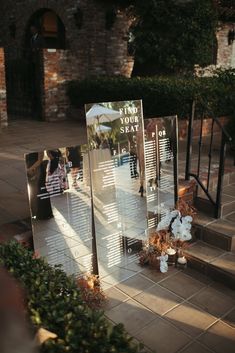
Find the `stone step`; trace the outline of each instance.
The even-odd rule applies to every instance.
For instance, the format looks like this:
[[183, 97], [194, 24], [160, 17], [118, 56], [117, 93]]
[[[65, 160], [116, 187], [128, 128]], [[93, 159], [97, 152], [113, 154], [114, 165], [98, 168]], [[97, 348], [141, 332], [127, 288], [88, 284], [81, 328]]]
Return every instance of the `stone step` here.
[[[221, 218], [225, 218], [230, 214], [235, 211], [235, 185], [234, 183], [223, 187], [222, 193], [221, 204]], [[213, 207], [205, 194], [200, 193], [201, 197], [195, 197], [194, 200], [194, 204], [197, 209], [212, 217], [214, 216], [213, 211]], [[216, 200], [216, 193], [217, 192], [213, 191], [209, 193], [214, 201]]]
[[197, 241], [189, 245], [189, 246], [184, 252], [187, 258], [188, 262], [188, 266], [194, 269], [215, 280], [221, 282], [230, 288], [235, 289], [235, 252], [228, 252], [205, 243], [201, 241]]
[[196, 240], [200, 240], [208, 244], [216, 247], [222, 250], [229, 251], [235, 251], [235, 223], [231, 220], [219, 219], [215, 219], [211, 217], [201, 214], [203, 213], [198, 213], [194, 220], [193, 227], [193, 235]]
[[[233, 167], [234, 168], [229, 168], [225, 169], [224, 173], [223, 182], [223, 188], [229, 186], [235, 182], [235, 168]], [[209, 191], [213, 193], [213, 192], [217, 191], [218, 181], [218, 169], [215, 168], [211, 174], [210, 180]], [[204, 186], [207, 187], [207, 173], [204, 173], [204, 175], [202, 175], [201, 180]], [[199, 186], [198, 191], [198, 196], [203, 196], [204, 194], [204, 192]]]

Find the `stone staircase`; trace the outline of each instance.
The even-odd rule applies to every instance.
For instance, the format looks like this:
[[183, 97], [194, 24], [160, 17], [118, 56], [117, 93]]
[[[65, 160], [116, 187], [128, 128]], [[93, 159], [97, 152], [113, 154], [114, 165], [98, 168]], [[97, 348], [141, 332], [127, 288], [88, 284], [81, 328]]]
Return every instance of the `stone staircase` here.
[[[235, 168], [231, 163], [225, 170], [222, 198], [221, 217], [220, 219], [213, 218], [210, 204], [203, 195], [203, 193], [199, 193], [200, 197], [194, 205], [197, 209], [200, 209], [194, 221], [193, 228], [193, 241], [189, 246], [185, 252], [188, 259], [188, 264], [189, 266], [218, 281], [222, 282], [233, 289], [235, 289]], [[211, 192], [214, 197], [217, 187], [216, 180], [217, 180], [216, 176], [212, 178], [211, 187]]]

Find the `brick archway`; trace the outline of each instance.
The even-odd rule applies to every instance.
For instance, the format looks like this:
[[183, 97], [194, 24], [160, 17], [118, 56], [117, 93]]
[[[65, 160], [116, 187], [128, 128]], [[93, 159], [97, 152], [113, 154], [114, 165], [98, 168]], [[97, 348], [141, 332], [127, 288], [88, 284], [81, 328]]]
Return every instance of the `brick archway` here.
[[47, 8], [40, 8], [33, 13], [30, 17], [27, 23], [25, 30], [25, 48], [30, 47], [30, 42], [31, 36], [30, 27], [35, 26], [38, 30], [40, 34], [43, 38], [43, 47], [46, 48], [66, 49], [66, 33], [65, 26], [59, 15], [53, 9]]

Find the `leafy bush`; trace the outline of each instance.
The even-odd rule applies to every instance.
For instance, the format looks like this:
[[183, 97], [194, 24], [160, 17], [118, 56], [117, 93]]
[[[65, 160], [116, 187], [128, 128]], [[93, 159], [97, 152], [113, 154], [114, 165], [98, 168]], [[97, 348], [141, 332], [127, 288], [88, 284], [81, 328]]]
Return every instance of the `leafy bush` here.
[[77, 353], [112, 353], [110, 352], [134, 353], [140, 350], [132, 344], [131, 339], [126, 333], [122, 325], [117, 325], [112, 328], [104, 317], [102, 311], [91, 310], [83, 301], [75, 281], [72, 277], [68, 277], [64, 272], [57, 267], [53, 267], [49, 265], [42, 259], [37, 259], [33, 258], [31, 253], [16, 242], [11, 242], [8, 244], [0, 244], [0, 264], [6, 267], [9, 272], [17, 279], [25, 289], [28, 314], [35, 329], [42, 327], [57, 334], [58, 338], [46, 341], [41, 348], [42, 353], [58, 353], [62, 352]]
[[216, 48], [216, 42], [217, 12], [212, 0], [183, 1], [167, 0], [150, 0], [148, 1], [136, 0], [135, 5], [135, 16], [137, 19], [133, 25], [133, 44], [135, 55], [135, 72], [139, 75], [152, 75], [158, 73], [168, 73], [192, 71], [195, 63], [204, 66], [214, 63]]
[[131, 33], [129, 45], [131, 52], [135, 54], [135, 65], [134, 72], [139, 75], [152, 75], [158, 73], [166, 73], [191, 71], [196, 63], [203, 66], [214, 63], [216, 54], [216, 37], [215, 35], [218, 23], [217, 12], [214, 0], [194, 0], [190, 1], [162, 0], [95, 0], [100, 4], [113, 8], [117, 7], [124, 8], [128, 8], [128, 12], [132, 20]]
[[191, 105], [194, 98], [203, 102], [203, 107], [198, 104], [197, 106], [200, 114], [203, 113], [207, 114], [207, 109], [213, 110], [217, 116], [233, 114], [235, 111], [235, 76], [232, 71], [218, 72], [216, 76], [199, 78], [189, 77], [176, 77], [178, 76], [166, 77], [136, 78], [129, 79], [121, 77], [107, 78], [101, 77], [79, 81], [71, 81], [68, 85], [67, 93], [73, 106], [83, 108], [84, 104], [97, 102], [127, 100], [139, 99], [143, 99], [144, 117], [151, 117], [172, 115], [176, 114], [181, 118], [187, 117], [191, 111]]

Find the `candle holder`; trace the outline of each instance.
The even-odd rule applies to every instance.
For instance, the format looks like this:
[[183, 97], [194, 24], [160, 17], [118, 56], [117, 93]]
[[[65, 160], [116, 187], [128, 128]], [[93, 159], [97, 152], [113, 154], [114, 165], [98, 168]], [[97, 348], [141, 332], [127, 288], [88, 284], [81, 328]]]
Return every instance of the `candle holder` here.
[[180, 256], [179, 258], [178, 256], [177, 263], [177, 268], [180, 269], [186, 269], [187, 267], [187, 260], [185, 256]]
[[176, 261], [176, 250], [170, 247], [170, 249], [169, 247], [166, 251], [167, 256], [168, 254], [168, 265], [170, 266], [175, 265]]

